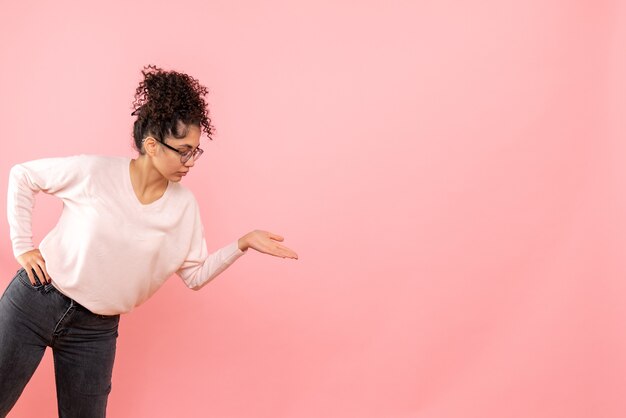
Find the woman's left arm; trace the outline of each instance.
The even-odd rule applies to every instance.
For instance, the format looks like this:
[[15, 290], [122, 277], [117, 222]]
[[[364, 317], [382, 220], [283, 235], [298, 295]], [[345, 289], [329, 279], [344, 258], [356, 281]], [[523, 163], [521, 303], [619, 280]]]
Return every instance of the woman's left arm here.
[[201, 241], [193, 247], [186, 259], [177, 272], [189, 288], [193, 290], [199, 290], [220, 274], [247, 252], [250, 247], [260, 252], [284, 258], [291, 258], [298, 259], [298, 255], [292, 250], [277, 242], [284, 241], [283, 237], [267, 231], [255, 230], [209, 255], [201, 226], [196, 231], [197, 239]]
[[208, 253], [204, 232], [204, 228], [201, 219], [199, 207], [193, 198], [193, 213], [190, 223], [192, 232], [186, 257], [176, 272], [190, 289], [199, 290], [220, 274], [252, 248], [260, 252], [280, 257], [299, 258], [295, 252], [278, 242], [283, 241], [283, 237], [267, 231], [255, 230], [211, 254]]

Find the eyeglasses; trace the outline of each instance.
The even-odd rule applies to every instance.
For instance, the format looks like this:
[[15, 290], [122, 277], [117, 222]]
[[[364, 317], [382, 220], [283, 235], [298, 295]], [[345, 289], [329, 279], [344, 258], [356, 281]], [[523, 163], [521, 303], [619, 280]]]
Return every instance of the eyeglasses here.
[[175, 152], [179, 154], [181, 159], [181, 163], [184, 164], [190, 160], [192, 157], [194, 162], [202, 155], [203, 151], [202, 149], [198, 147], [192, 150], [182, 152], [177, 149], [172, 147], [167, 144], [152, 137], [146, 137], [144, 140], [148, 138], [153, 138], [159, 143]]

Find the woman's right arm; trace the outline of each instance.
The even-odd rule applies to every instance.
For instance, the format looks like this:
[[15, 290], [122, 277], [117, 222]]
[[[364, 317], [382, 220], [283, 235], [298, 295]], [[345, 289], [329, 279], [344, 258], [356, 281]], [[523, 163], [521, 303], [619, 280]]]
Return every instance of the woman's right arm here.
[[33, 268], [39, 277], [46, 282], [50, 280], [45, 267], [45, 261], [39, 251], [33, 244], [32, 229], [32, 213], [35, 202], [35, 196], [39, 191], [63, 197], [64, 193], [68, 193], [72, 188], [82, 177], [82, 173], [80, 161], [82, 156], [71, 156], [73, 157], [49, 158], [36, 160], [14, 165], [10, 171], [7, 198], [7, 213], [14, 256], [27, 273], [32, 284], [36, 284], [32, 270]]

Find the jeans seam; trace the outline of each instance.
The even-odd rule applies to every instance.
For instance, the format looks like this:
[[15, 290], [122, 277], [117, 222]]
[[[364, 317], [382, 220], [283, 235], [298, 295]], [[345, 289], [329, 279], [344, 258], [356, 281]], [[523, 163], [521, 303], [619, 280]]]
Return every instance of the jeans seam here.
[[70, 305], [63, 314], [55, 326], [55, 327], [52, 334], [53, 334], [53, 338], [54, 337], [56, 333], [58, 328], [62, 321], [68, 313], [74, 306], [74, 302], [71, 298], [70, 300]]

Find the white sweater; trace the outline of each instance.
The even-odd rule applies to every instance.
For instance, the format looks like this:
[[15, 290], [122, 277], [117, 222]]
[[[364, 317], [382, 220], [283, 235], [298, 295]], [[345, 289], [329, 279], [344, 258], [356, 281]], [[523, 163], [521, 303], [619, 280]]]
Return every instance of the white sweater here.
[[81, 155], [69, 157], [40, 159], [16, 165], [11, 168], [8, 188], [7, 211], [13, 250], [15, 257], [35, 248], [32, 239], [32, 212], [38, 190], [56, 196], [63, 200], [63, 210], [57, 225], [46, 235], [39, 246], [54, 287], [95, 313], [105, 315], [127, 313], [148, 299], [172, 274], [177, 273], [189, 288], [197, 291], [248, 251], [240, 250], [236, 241], [212, 253], [208, 253], [198, 205], [193, 193], [178, 183], [170, 182], [163, 196], [151, 204], [145, 205], [138, 200], [130, 180], [130, 158], [122, 157]]

